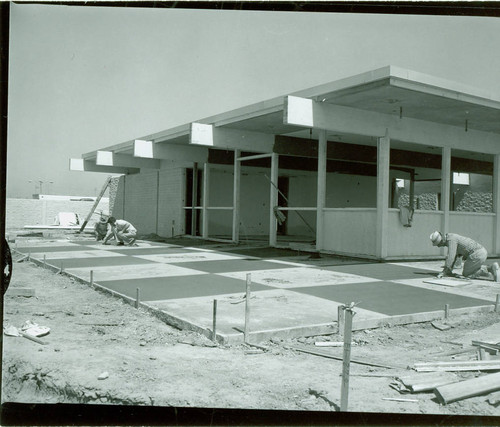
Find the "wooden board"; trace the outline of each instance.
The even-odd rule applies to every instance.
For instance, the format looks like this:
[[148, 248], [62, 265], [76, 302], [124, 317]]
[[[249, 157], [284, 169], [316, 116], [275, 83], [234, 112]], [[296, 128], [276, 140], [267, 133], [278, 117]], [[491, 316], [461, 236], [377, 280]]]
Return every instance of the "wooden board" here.
[[448, 278], [437, 278], [435, 279], [430, 279], [424, 280], [424, 283], [434, 284], [444, 286], [454, 287], [467, 285], [468, 284], [472, 284], [472, 281], [464, 279]]
[[436, 396], [441, 402], [446, 404], [466, 398], [489, 393], [500, 389], [500, 373], [495, 373], [481, 376], [473, 379], [437, 387], [434, 392]]

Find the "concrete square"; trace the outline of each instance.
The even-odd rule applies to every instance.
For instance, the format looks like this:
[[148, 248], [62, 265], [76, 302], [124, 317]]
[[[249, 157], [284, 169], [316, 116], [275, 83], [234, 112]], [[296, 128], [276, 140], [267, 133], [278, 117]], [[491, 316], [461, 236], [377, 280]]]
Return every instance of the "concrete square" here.
[[230, 260], [236, 260], [242, 258], [236, 256], [228, 255], [216, 252], [195, 252], [191, 253], [182, 253], [166, 254], [144, 255], [135, 255], [134, 258], [141, 258], [145, 260], [149, 260], [153, 262], [166, 263], [179, 263], [192, 262], [207, 261]]
[[110, 252], [109, 256], [82, 258], [67, 258], [59, 259], [55, 262], [49, 262], [52, 260], [47, 260], [47, 263], [58, 267], [62, 264], [64, 269], [73, 268], [87, 268], [88, 270], [104, 266], [121, 266], [126, 265], [149, 264], [153, 263], [153, 261], [146, 260], [135, 257], [129, 257], [122, 255], [113, 256]]
[[101, 246], [102, 249], [109, 251], [116, 254], [133, 255], [142, 255], [165, 254], [173, 254], [192, 253], [194, 252], [185, 248], [171, 247], [148, 247], [140, 248], [136, 247], [114, 246]]
[[[214, 296], [232, 293], [239, 293], [243, 295], [246, 289], [246, 282], [234, 279], [210, 275], [201, 274], [196, 276], [184, 275], [186, 276], [145, 278], [138, 280], [128, 279], [99, 281], [99, 284], [103, 286], [134, 298], [136, 297], [136, 289], [140, 288], [141, 301], [167, 300], [205, 296]], [[255, 290], [264, 290], [271, 288], [261, 285], [256, 285]], [[207, 303], [212, 307], [212, 299]]]
[[[98, 282], [108, 280], [116, 280], [133, 279], [137, 282], [141, 279], [155, 277], [162, 277], [204, 274], [197, 271], [169, 264], [152, 263], [147, 264], [131, 265], [125, 265], [105, 266], [93, 268], [94, 274], [94, 281]], [[90, 272], [90, 268], [67, 268], [67, 272], [83, 278], [88, 279]]]
[[25, 254], [39, 252], [37, 253], [44, 252], [42, 253], [55, 252], [66, 252], [75, 251], [90, 250], [94, 250], [94, 248], [87, 248], [83, 249], [81, 245], [74, 245], [70, 243], [64, 243], [58, 242], [57, 244], [51, 245], [45, 245], [47, 244], [42, 245], [21, 247], [16, 248], [18, 251]]
[[[251, 332], [266, 330], [303, 327], [332, 323], [337, 320], [337, 308], [340, 304], [329, 300], [281, 289], [252, 291], [250, 301], [250, 321], [249, 328]], [[200, 296], [191, 298], [173, 299], [166, 301], [155, 301], [150, 305], [186, 320], [211, 330], [213, 325], [213, 296]], [[217, 296], [217, 332], [224, 334], [233, 334], [238, 330], [244, 330], [245, 324], [245, 301], [241, 298], [243, 293], [236, 294], [225, 294]], [[358, 308], [357, 316], [366, 319], [384, 318], [383, 315]]]
[[340, 265], [329, 267], [320, 267], [323, 269], [331, 271], [341, 272], [369, 277], [380, 280], [389, 280], [408, 279], [418, 277], [430, 276], [431, 272], [427, 269], [419, 268], [415, 266], [381, 263], [359, 263], [361, 264], [349, 265]]
[[392, 282], [378, 281], [379, 282], [355, 283], [344, 285], [294, 288], [293, 291], [315, 296], [346, 304], [353, 302], [359, 302], [358, 306], [364, 309], [388, 315], [398, 315], [429, 312], [443, 310], [447, 303], [452, 308], [474, 307], [492, 305], [489, 301], [481, 299], [468, 297], [450, 293], [431, 290]]
[[123, 256], [124, 255], [114, 254], [107, 251], [95, 250], [86, 250], [85, 247], [80, 247], [80, 250], [78, 251], [73, 250], [69, 251], [43, 252], [32, 253], [30, 256], [37, 259], [43, 259], [44, 254], [47, 260], [54, 259], [76, 259], [95, 258], [119, 256]]
[[258, 270], [283, 269], [285, 265], [268, 261], [264, 261], [257, 259], [229, 259], [231, 260], [209, 261], [202, 261], [182, 263], [182, 266], [209, 273], [241, 272], [248, 272]]
[[[307, 267], [296, 267], [290, 266], [290, 268], [283, 269], [255, 271], [251, 272], [251, 277], [252, 283], [258, 283], [277, 288], [282, 288], [287, 289], [299, 287], [311, 287], [336, 285], [350, 283], [372, 282], [377, 279], [350, 274]], [[230, 272], [219, 274], [223, 276], [237, 278], [243, 280], [247, 277], [245, 272]]]

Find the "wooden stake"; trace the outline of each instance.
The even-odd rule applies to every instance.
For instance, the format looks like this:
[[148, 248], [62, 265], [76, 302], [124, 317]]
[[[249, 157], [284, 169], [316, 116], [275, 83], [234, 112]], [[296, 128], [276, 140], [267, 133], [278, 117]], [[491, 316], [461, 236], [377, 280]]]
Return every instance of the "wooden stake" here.
[[495, 312], [500, 312], [500, 294], [498, 294], [496, 295]]
[[61, 261], [60, 274], [64, 273], [63, 272], [63, 261]]
[[46, 269], [46, 256], [44, 253], [43, 262], [43, 268]]
[[140, 297], [140, 288], [136, 288], [136, 297], [135, 308], [139, 309]]
[[348, 405], [349, 379], [350, 362], [351, 352], [352, 326], [352, 318], [354, 314], [352, 308], [353, 304], [348, 307], [343, 305], [344, 317], [344, 340], [343, 363], [342, 379], [341, 390], [341, 400], [340, 411], [347, 411]]
[[212, 339], [215, 343], [217, 341], [216, 338], [216, 323], [217, 305], [217, 299], [214, 299], [213, 302], [213, 324], [212, 335]]
[[93, 284], [93, 280], [94, 282], [93, 275], [93, 270], [91, 270], [90, 273], [90, 285], [92, 288]]
[[345, 318], [345, 306], [341, 306], [338, 306], [338, 333], [341, 337], [342, 336], [342, 332], [344, 328]]
[[444, 313], [444, 318], [447, 319], [449, 318], [449, 304], [445, 304]]
[[246, 276], [246, 294], [245, 315], [244, 340], [244, 342], [249, 342], [249, 336], [248, 338], [249, 333], [250, 319], [250, 295], [251, 291], [250, 287], [251, 283], [251, 273], [247, 273]]

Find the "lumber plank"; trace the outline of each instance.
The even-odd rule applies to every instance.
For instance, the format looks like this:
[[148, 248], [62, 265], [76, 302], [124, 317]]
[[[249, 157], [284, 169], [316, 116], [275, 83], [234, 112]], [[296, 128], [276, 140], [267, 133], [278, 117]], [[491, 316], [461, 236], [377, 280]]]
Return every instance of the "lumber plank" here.
[[[333, 355], [324, 351], [316, 350], [311, 350], [306, 348], [300, 347], [293, 347], [291, 346], [286, 348], [310, 354], [324, 357], [342, 361], [343, 357]], [[406, 367], [402, 366], [387, 365], [375, 363], [364, 361], [357, 359], [351, 359], [351, 363], [359, 364], [363, 365], [379, 367], [390, 369], [406, 369]]]
[[500, 373], [489, 374], [468, 380], [462, 381], [455, 383], [437, 387], [434, 391], [436, 396], [440, 402], [446, 404], [467, 398], [489, 393], [495, 391], [500, 390]]
[[462, 361], [440, 362], [436, 362], [414, 363], [414, 369], [419, 372], [427, 372], [450, 371], [468, 371], [491, 370], [500, 370], [500, 361], [496, 360], [485, 360], [481, 361]]

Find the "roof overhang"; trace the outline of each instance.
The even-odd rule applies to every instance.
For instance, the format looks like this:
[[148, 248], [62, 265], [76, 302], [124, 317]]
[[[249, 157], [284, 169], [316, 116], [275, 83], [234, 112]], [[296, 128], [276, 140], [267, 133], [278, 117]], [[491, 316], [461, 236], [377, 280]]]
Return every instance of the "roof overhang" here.
[[[391, 138], [391, 147], [431, 153], [436, 153], [442, 135], [451, 135], [457, 142], [456, 149], [468, 147], [468, 141], [478, 137], [486, 142], [486, 155], [500, 154], [500, 101], [474, 88], [412, 71], [392, 66], [383, 68], [257, 103], [190, 123], [108, 147], [99, 150], [137, 157], [137, 141], [148, 141], [154, 146], [172, 145], [188, 152], [194, 148], [206, 147], [211, 149], [240, 150], [259, 152], [272, 151], [272, 141], [276, 135], [318, 139], [320, 130], [327, 129], [327, 140], [351, 144], [376, 145], [377, 138], [395, 129]], [[290, 101], [303, 99], [307, 105], [304, 111], [314, 117], [307, 119], [290, 120]], [[97, 151], [83, 154], [82, 159], [91, 160], [97, 159]], [[431, 134], [436, 136], [427, 143], [425, 138]], [[196, 151], [197, 157], [203, 159], [203, 153]], [[475, 157], [483, 158], [478, 151]], [[469, 148], [474, 151], [473, 143]]]

